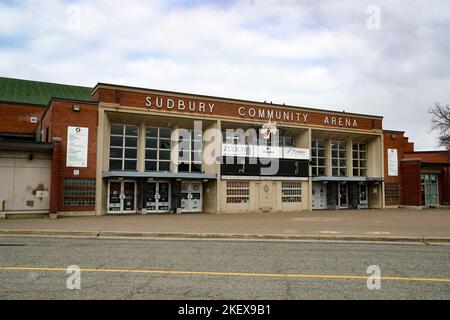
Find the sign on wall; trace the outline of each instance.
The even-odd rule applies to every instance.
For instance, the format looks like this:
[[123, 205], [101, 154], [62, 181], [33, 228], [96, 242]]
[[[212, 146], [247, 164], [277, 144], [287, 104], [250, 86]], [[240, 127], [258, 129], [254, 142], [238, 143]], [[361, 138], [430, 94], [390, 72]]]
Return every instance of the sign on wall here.
[[78, 127], [74, 127], [68, 126], [67, 142], [67, 146], [66, 167], [87, 167], [88, 143], [88, 128]]
[[387, 150], [388, 154], [388, 175], [391, 176], [398, 176], [398, 160], [397, 149], [389, 149]]
[[306, 148], [300, 148], [288, 147], [284, 147], [283, 150], [283, 158], [292, 159], [310, 160], [310, 150]]

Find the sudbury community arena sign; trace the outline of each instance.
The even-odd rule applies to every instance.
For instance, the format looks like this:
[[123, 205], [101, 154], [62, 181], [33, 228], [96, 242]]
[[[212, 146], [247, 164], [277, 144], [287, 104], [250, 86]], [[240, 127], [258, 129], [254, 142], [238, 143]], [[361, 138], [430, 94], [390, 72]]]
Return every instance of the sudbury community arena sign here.
[[[149, 109], [182, 112], [190, 112], [201, 113], [211, 115], [222, 115], [223, 112], [217, 111], [215, 102], [195, 99], [187, 99], [162, 96], [145, 96], [145, 106]], [[267, 107], [233, 105], [233, 108], [227, 108], [227, 110], [235, 110], [235, 117], [264, 120], [270, 120], [306, 124], [317, 124], [317, 122], [311, 123], [308, 121], [309, 117], [309, 112], [294, 111], [289, 109], [282, 109]], [[327, 126], [333, 126], [353, 128], [358, 128], [358, 118], [328, 115], [324, 115], [321, 124]]]

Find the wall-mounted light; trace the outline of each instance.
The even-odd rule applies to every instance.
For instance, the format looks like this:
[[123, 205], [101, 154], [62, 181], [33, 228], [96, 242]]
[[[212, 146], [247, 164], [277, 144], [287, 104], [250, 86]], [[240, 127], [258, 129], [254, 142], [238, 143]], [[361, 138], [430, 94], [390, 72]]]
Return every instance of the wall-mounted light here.
[[73, 107], [73, 111], [76, 112], [80, 112], [80, 105], [78, 104], [74, 104]]
[[394, 133], [392, 133], [391, 136], [392, 139], [396, 139], [396, 134]]

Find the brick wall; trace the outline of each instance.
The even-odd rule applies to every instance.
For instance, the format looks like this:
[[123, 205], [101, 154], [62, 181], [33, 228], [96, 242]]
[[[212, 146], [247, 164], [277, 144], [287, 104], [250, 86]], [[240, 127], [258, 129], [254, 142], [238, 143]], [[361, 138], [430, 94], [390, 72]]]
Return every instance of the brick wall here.
[[[3, 121], [0, 121], [0, 132], [7, 133], [34, 134], [41, 118], [46, 107], [41, 105], [24, 104], [10, 103], [0, 102], [0, 119]], [[31, 123], [30, 121], [31, 117], [37, 117], [37, 123]]]
[[[58, 211], [91, 211], [95, 210], [95, 205], [83, 206], [64, 206], [64, 179], [96, 179], [96, 159], [97, 137], [97, 127], [98, 121], [97, 104], [76, 102], [57, 100], [53, 100], [50, 105], [42, 121], [42, 129], [44, 133], [41, 140], [45, 140], [45, 135], [46, 127], [49, 127], [50, 141], [55, 140], [60, 141], [58, 144], [58, 180], [57, 203]], [[68, 126], [86, 127], [89, 128], [88, 164], [86, 168], [66, 168], [67, 141], [67, 134]], [[73, 111], [73, 104], [80, 105], [80, 112]], [[79, 170], [79, 177], [73, 174], [74, 169]]]
[[418, 158], [417, 160], [412, 159], [410, 160], [404, 160], [400, 162], [401, 180], [401, 204], [406, 205], [418, 206], [422, 205], [421, 188], [421, 162]]
[[[399, 197], [399, 201], [402, 197], [402, 193], [403, 191], [401, 181], [401, 177], [402, 173], [400, 169], [400, 163], [401, 159], [403, 159], [406, 152], [412, 152], [414, 149], [414, 145], [411, 141], [410, 143], [408, 138], [404, 136], [404, 132], [398, 131], [384, 131], [384, 170], [385, 184], [396, 184], [400, 187], [398, 189]], [[398, 176], [388, 176], [388, 149], [397, 149], [399, 165]], [[390, 202], [386, 201], [386, 205], [400, 205], [402, 201], [394, 202]]]

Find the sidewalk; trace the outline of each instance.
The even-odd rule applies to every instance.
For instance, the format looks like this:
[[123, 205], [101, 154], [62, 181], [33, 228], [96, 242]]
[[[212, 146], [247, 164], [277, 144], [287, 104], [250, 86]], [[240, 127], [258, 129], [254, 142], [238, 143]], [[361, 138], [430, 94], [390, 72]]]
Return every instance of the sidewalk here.
[[117, 216], [61, 217], [55, 220], [51, 219], [12, 219], [0, 220], [0, 234], [47, 235], [101, 237], [115, 236], [130, 237], [242, 238], [247, 239], [293, 239], [387, 241], [423, 241], [450, 242], [450, 210], [442, 209], [426, 209], [422, 210], [406, 209], [386, 209], [384, 210], [358, 210], [320, 211], [292, 213], [247, 213], [225, 214], [181, 214]]

